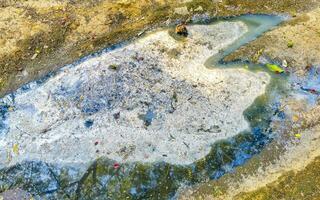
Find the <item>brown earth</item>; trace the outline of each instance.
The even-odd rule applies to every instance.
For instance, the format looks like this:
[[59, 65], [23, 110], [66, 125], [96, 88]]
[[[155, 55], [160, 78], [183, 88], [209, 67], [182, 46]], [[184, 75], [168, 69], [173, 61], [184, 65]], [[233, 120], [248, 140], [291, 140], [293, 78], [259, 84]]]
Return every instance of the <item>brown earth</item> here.
[[179, 1], [149, 0], [92, 0], [88, 1], [70, 0], [28, 1], [20, 0], [16, 1], [0, 0], [0, 96], [17, 88], [22, 84], [35, 79], [63, 65], [71, 63], [80, 58], [91, 53], [121, 41], [130, 39], [149, 28], [173, 22], [177, 19], [185, 20], [196, 14], [206, 13], [210, 16], [227, 16], [248, 13], [300, 13], [312, 9], [318, 2], [310, 0], [282, 0], [278, 1], [268, 0], [238, 0], [234, 1], [226, 0], [183, 0]]
[[255, 62], [259, 62], [259, 56], [261, 56], [280, 64], [281, 64], [285, 59], [289, 66], [292, 70], [303, 74], [306, 68], [310, 68], [310, 66], [315, 65], [315, 66], [320, 65], [320, 27], [319, 23], [320, 19], [320, 9], [318, 8], [310, 12], [301, 14], [300, 14], [290, 20], [278, 28], [265, 34], [261, 37], [247, 45], [242, 47], [238, 50], [225, 58], [226, 61], [230, 61], [238, 59], [247, 60]]

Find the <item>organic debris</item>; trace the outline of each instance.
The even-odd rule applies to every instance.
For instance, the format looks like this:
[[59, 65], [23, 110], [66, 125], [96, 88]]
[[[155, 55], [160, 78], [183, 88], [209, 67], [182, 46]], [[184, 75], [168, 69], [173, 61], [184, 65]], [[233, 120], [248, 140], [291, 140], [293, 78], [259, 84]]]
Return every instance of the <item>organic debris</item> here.
[[19, 153], [19, 148], [18, 144], [14, 144], [13, 147], [12, 152], [13, 150], [13, 154], [14, 152], [17, 156]]
[[299, 116], [295, 115], [293, 115], [292, 120], [294, 122], [298, 122], [299, 120]]
[[312, 94], [319, 95], [320, 93], [320, 91], [316, 90], [317, 89], [309, 88], [301, 87], [302, 90], [308, 92]]
[[109, 64], [109, 69], [114, 70], [118, 70], [119, 66], [115, 64], [111, 64], [110, 66]]
[[293, 48], [294, 44], [293, 41], [289, 41], [287, 44], [288, 49], [289, 48]]

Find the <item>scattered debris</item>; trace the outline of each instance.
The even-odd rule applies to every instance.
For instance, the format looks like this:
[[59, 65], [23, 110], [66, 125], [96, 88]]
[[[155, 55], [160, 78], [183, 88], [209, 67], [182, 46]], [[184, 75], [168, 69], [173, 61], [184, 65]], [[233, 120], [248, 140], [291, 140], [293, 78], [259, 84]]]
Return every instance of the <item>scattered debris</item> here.
[[320, 91], [316, 90], [317, 89], [309, 88], [301, 87], [302, 90], [308, 92], [312, 94], [319, 95], [320, 95]]
[[155, 113], [151, 110], [149, 109], [146, 114], [139, 115], [138, 117], [144, 121], [144, 125], [146, 126], [150, 126], [152, 122], [154, 117], [155, 117]]
[[92, 120], [87, 120], [85, 121], [85, 125], [88, 129], [89, 128], [93, 125], [94, 121]]
[[173, 97], [172, 96], [173, 100], [173, 101], [177, 103], [178, 101], [177, 94], [174, 90]]
[[254, 55], [252, 59], [253, 62], [256, 63], [257, 63], [262, 54], [263, 54], [264, 50], [265, 49], [259, 49]]
[[116, 112], [118, 113], [113, 114], [114, 119], [116, 119], [116, 120], [120, 118], [120, 112]]
[[187, 37], [188, 35], [188, 31], [185, 23], [180, 23], [182, 24], [178, 24], [175, 29], [175, 33], [182, 36]]
[[110, 66], [109, 64], [109, 69], [114, 70], [118, 70], [119, 68], [119, 66], [115, 64], [111, 64]]
[[139, 37], [143, 35], [146, 31], [147, 30], [143, 30], [141, 31], [136, 35]]
[[39, 55], [37, 53], [33, 54], [33, 56], [31, 58], [31, 60], [33, 60]]
[[299, 120], [299, 116], [295, 115], [293, 115], [292, 120], [294, 122], [298, 122]]
[[113, 168], [115, 169], [119, 169], [120, 168], [120, 164], [118, 163], [114, 163]]
[[15, 143], [13, 146], [13, 150], [12, 148], [13, 152], [14, 153], [17, 155], [19, 154], [19, 145]]
[[135, 55], [131, 56], [132, 59], [138, 61], [139, 62], [144, 60], [144, 57], [139, 56], [137, 52]]
[[187, 148], [191, 148], [190, 147], [184, 140], [183, 143]]
[[287, 68], [288, 66], [288, 64], [286, 60], [283, 60], [282, 62], [282, 66], [283, 68]]
[[302, 138], [301, 137], [301, 135], [302, 134], [299, 133], [295, 134], [295, 137], [298, 139]]
[[293, 48], [294, 44], [293, 41], [289, 41], [287, 44], [288, 49], [289, 48]]
[[309, 71], [314, 67], [310, 64], [308, 64], [305, 68], [305, 70]]
[[279, 66], [275, 64], [266, 64], [266, 67], [271, 71], [277, 73], [284, 73], [284, 70]]

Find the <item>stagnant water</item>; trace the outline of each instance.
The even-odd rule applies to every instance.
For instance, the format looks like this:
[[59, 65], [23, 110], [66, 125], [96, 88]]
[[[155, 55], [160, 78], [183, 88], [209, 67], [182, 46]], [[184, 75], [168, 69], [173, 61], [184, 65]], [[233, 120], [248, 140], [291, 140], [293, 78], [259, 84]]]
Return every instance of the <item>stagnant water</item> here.
[[[206, 64], [207, 67], [245, 67], [249, 70], [268, 72], [272, 78], [265, 95], [258, 97], [252, 105], [244, 113], [245, 118], [249, 121], [251, 130], [241, 133], [234, 137], [213, 144], [211, 152], [205, 157], [189, 165], [172, 165], [164, 162], [151, 164], [139, 163], [131, 163], [118, 165], [113, 161], [109, 159], [103, 158], [96, 160], [79, 179], [79, 173], [77, 167], [67, 167], [48, 164], [41, 162], [25, 162], [9, 168], [0, 170], [0, 192], [10, 189], [19, 187], [35, 195], [40, 199], [46, 198], [51, 199], [172, 199], [176, 197], [176, 192], [178, 188], [184, 185], [191, 186], [197, 183], [206, 181], [210, 179], [217, 179], [226, 173], [232, 172], [235, 167], [243, 164], [254, 155], [258, 153], [271, 141], [273, 136], [271, 127], [269, 127], [272, 120], [281, 120], [286, 116], [278, 109], [280, 105], [279, 98], [287, 92], [287, 82], [285, 74], [275, 74], [269, 71], [263, 66], [245, 63], [224, 63], [220, 62], [222, 58], [235, 50], [244, 44], [254, 39], [263, 33], [279, 24], [284, 19], [278, 16], [256, 15], [246, 15], [244, 16], [227, 19], [222, 19], [233, 21], [240, 20], [247, 24], [249, 28], [249, 32], [226, 49], [216, 56], [212, 57]], [[9, 108], [7, 105], [0, 105], [0, 117], [4, 118]], [[42, 84], [46, 79], [37, 82], [36, 84]], [[21, 87], [28, 89], [28, 85]], [[2, 125], [0, 120], [0, 130]]]

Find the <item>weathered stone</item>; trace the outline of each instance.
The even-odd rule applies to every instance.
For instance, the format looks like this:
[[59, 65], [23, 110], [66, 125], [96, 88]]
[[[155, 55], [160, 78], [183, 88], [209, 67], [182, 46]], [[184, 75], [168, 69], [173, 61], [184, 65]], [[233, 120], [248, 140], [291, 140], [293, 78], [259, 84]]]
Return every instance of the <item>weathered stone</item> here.
[[176, 26], [175, 30], [176, 34], [186, 37], [188, 36], [188, 32], [187, 28], [185, 24], [180, 24]]

